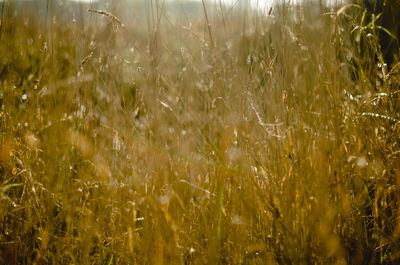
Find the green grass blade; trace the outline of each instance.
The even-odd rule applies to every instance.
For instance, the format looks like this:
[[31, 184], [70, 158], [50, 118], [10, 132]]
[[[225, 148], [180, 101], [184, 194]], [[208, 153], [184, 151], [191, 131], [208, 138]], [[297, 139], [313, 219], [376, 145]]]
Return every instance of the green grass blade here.
[[14, 187], [20, 186], [23, 184], [21, 183], [12, 183], [14, 184], [9, 184], [2, 187], [1, 190], [3, 192], [5, 192]]
[[391, 37], [397, 40], [399, 39], [392, 33], [387, 29], [385, 27], [381, 26], [377, 26], [375, 27], [383, 31], [389, 35]]

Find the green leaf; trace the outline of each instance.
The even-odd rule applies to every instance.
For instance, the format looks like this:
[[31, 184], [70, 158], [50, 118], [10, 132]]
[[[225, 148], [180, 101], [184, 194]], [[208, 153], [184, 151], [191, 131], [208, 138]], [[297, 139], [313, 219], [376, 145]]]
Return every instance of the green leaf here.
[[363, 12], [361, 19], [361, 21], [360, 25], [364, 25], [363, 24], [366, 14], [367, 10], [365, 9]]
[[108, 265], [111, 265], [113, 260], [113, 255], [112, 255], [108, 263]]
[[399, 39], [387, 29], [384, 27], [380, 26], [376, 26], [376, 28], [380, 29], [387, 33], [388, 35], [397, 40]]
[[9, 197], [3, 193], [0, 194], [1, 196], [4, 200], [8, 200], [9, 202], [13, 202], [10, 197]]
[[381, 17], [382, 13], [379, 13], [371, 22], [370, 21], [366, 27], [368, 28], [372, 28], [370, 27], [374, 26], [375, 22]]
[[20, 186], [23, 184], [21, 183], [12, 183], [14, 184], [9, 184], [2, 187], [1, 188], [1, 192], [3, 193], [14, 187]]

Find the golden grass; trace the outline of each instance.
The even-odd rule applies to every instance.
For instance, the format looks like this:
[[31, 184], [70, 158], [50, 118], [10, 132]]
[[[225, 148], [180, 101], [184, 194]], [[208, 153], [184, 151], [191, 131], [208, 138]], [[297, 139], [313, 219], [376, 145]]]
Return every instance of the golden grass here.
[[[223, 9], [206, 18], [193, 21], [170, 20], [157, 0], [153, 15], [145, 25], [122, 20], [117, 14], [95, 10], [90, 22], [68, 22], [50, 13], [51, 21], [43, 21], [30, 12], [15, 13], [10, 6], [3, 18], [0, 51], [1, 146], [0, 155], [0, 263], [10, 264], [395, 264], [400, 260], [399, 243], [400, 229], [399, 216], [399, 77], [398, 64], [385, 69], [373, 28], [352, 31], [363, 22], [363, 12], [358, 7], [348, 6], [330, 14], [310, 14], [308, 6], [280, 6], [266, 16]], [[125, 25], [123, 32], [112, 24]], [[101, 13], [112, 21], [101, 19]]]

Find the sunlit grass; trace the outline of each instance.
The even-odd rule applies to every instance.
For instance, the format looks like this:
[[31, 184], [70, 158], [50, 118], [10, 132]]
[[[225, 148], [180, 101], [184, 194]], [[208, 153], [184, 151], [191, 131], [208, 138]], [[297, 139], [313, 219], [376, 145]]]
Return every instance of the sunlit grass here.
[[373, 28], [359, 27], [368, 24], [360, 6], [350, 6], [316, 14], [307, 6], [281, 6], [264, 15], [223, 9], [197, 20], [169, 19], [156, 1], [147, 25], [120, 20], [117, 7], [114, 13], [103, 10], [82, 11], [84, 16], [91, 15], [90, 21], [62, 19], [48, 10], [47, 22], [27, 10], [15, 12], [9, 5], [2, 19], [0, 78], [1, 123], [0, 180], [0, 263], [9, 264], [369, 264], [394, 264], [400, 260], [399, 244], [400, 228], [398, 219], [399, 175], [399, 64], [385, 65]]

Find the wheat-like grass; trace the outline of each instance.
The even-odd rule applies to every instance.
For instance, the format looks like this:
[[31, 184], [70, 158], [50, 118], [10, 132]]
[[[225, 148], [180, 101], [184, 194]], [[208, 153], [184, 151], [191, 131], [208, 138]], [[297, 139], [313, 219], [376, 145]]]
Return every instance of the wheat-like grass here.
[[[190, 14], [172, 14], [171, 1], [134, 2], [135, 16], [131, 21], [125, 12], [130, 7], [113, 1], [113, 14], [101, 10], [76, 8], [70, 3], [49, 4], [51, 21], [43, 21], [36, 11], [41, 3], [26, 1], [22, 7], [3, 1], [4, 13], [0, 46], [0, 209], [0, 264], [398, 264], [400, 260], [399, 189], [400, 177], [399, 118], [399, 62], [384, 64], [386, 59], [376, 26], [383, 15], [374, 17], [355, 5], [331, 8], [316, 6], [310, 1], [298, 6], [278, 4], [266, 14], [226, 7], [220, 0], [215, 11], [209, 1], [199, 1]], [[93, 18], [78, 9], [106, 16], [106, 23]], [[108, 21], [125, 29], [114, 32]]]
[[109, 18], [113, 21], [115, 22], [123, 28], [125, 28], [125, 26], [118, 17], [107, 11], [101, 10], [89, 9], [86, 11], [90, 12], [100, 14], [105, 16]]

